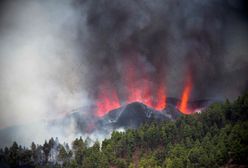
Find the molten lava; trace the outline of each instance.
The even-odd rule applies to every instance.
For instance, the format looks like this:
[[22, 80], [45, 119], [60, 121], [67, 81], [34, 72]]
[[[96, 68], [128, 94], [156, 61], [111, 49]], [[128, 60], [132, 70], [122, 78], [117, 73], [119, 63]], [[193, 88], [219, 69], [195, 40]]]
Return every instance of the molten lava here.
[[[96, 116], [101, 117], [110, 111], [119, 107], [124, 104], [128, 104], [134, 102], [139, 102], [160, 111], [166, 108], [166, 90], [165, 83], [163, 79], [165, 79], [165, 74], [160, 72], [160, 73], [150, 70], [153, 68], [145, 68], [146, 63], [145, 60], [140, 59], [139, 55], [135, 52], [128, 52], [126, 58], [121, 62], [121, 66], [120, 77], [118, 80], [118, 86], [120, 87], [115, 87], [110, 81], [106, 82], [102, 82], [97, 94], [96, 111]], [[189, 105], [189, 100], [192, 89], [192, 77], [191, 73], [188, 73], [183, 90], [181, 97], [181, 101], [177, 104], [177, 108], [184, 114], [191, 114], [194, 110]]]
[[140, 102], [155, 109], [160, 110], [165, 109], [166, 105], [166, 90], [164, 82], [160, 82], [159, 84], [154, 84], [151, 79], [152, 75], [147, 72], [143, 69], [141, 65], [140, 66], [128, 61], [128, 62], [124, 63], [125, 66], [123, 72], [121, 81], [123, 86], [122, 91], [124, 91], [124, 95], [119, 93], [122, 92], [116, 88], [108, 82], [103, 82], [101, 86], [98, 91], [96, 106], [96, 116], [101, 117], [103, 116], [111, 110], [115, 109], [121, 106], [121, 102], [124, 104], [128, 104], [134, 102]]
[[146, 105], [158, 110], [163, 110], [166, 106], [166, 92], [165, 85], [162, 81], [158, 84], [153, 83], [151, 79], [152, 79], [153, 75], [146, 71], [146, 70], [143, 65], [140, 65], [137, 60], [134, 60], [135, 64], [134, 64], [128, 60], [124, 63], [124, 70], [123, 75], [124, 79], [123, 79], [126, 90], [125, 90], [127, 94], [127, 98], [124, 103], [131, 103], [137, 101], [146, 104]]
[[155, 109], [159, 110], [163, 110], [166, 106], [166, 99], [165, 88], [163, 84], [162, 84], [158, 87], [157, 92], [156, 99], [157, 101], [154, 107]]
[[120, 101], [118, 96], [115, 90], [116, 89], [111, 89], [110, 84], [106, 82], [105, 82], [101, 88], [100, 89], [98, 95], [98, 101], [96, 103], [97, 109], [96, 114], [98, 117], [102, 117], [103, 116], [111, 110], [115, 109], [119, 107], [120, 107]]
[[149, 78], [144, 72], [141, 67], [141, 69], [137, 70], [135, 67], [131, 62], [126, 62], [125, 64], [125, 68], [123, 74], [123, 81], [126, 94], [126, 98], [125, 102], [127, 103], [131, 103], [136, 101], [141, 102], [149, 106], [153, 105], [152, 104], [151, 88], [151, 84]]
[[[124, 104], [128, 104], [134, 102], [140, 102], [146, 104], [146, 105], [158, 110], [162, 110], [165, 109], [166, 105], [166, 101], [165, 88], [162, 84], [161, 86], [159, 86], [155, 95], [152, 95], [149, 88], [144, 87], [143, 89], [138, 87], [134, 87], [128, 88], [131, 90], [127, 90], [128, 94], [127, 98], [124, 102]], [[99, 118], [103, 116], [107, 113], [112, 110], [120, 107], [121, 105], [118, 94], [117, 93], [114, 88], [110, 89], [107, 89], [103, 87], [99, 90], [98, 99], [96, 103], [97, 109], [96, 114]]]
[[[145, 71], [141, 68], [137, 69], [132, 63], [128, 62], [125, 68], [121, 79], [122, 83], [124, 95], [115, 87], [109, 82], [103, 82], [98, 91], [96, 106], [96, 116], [103, 117], [107, 113], [112, 110], [118, 108], [123, 104], [128, 104], [134, 102], [140, 102], [148, 106], [160, 111], [166, 108], [166, 88], [164, 82], [152, 83], [152, 78], [150, 74]], [[191, 75], [187, 75], [187, 76], [181, 97], [181, 101], [177, 104], [177, 108], [184, 114], [192, 114], [195, 110], [189, 106], [189, 102], [190, 96], [192, 89], [192, 79]]]
[[178, 108], [182, 113], [187, 114], [191, 114], [192, 112], [188, 107], [188, 103], [191, 91], [192, 91], [192, 80], [190, 75], [189, 75], [186, 80], [184, 88], [182, 93], [180, 105], [179, 103]]

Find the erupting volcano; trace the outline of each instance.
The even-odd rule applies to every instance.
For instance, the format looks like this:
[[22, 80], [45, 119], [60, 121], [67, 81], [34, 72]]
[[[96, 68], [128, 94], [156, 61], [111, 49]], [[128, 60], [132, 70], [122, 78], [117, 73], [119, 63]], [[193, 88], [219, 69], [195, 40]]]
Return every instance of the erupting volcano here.
[[[98, 90], [96, 106], [96, 116], [101, 117], [105, 116], [110, 110], [116, 109], [124, 105], [130, 104], [134, 102], [139, 102], [144, 104], [149, 107], [159, 111], [166, 109], [167, 102], [166, 87], [164, 80], [163, 81], [164, 77], [160, 77], [159, 75], [149, 72], [143, 67], [142, 62], [137, 59], [132, 62], [128, 60], [123, 61], [123, 69], [122, 73], [121, 84], [122, 88], [121, 89], [115, 86], [114, 81], [113, 83], [107, 82], [102, 82]], [[181, 99], [177, 101], [176, 105], [174, 105], [181, 113], [186, 114], [191, 114], [196, 110], [189, 105], [190, 95], [192, 90], [193, 84], [191, 73], [187, 73], [186, 77], [182, 92]], [[157, 80], [153, 80], [155, 76]]]
[[96, 105], [97, 109], [95, 114], [99, 117], [103, 116], [111, 110], [115, 109], [121, 106], [121, 104], [129, 104], [133, 102], [139, 102], [144, 104], [157, 110], [161, 110], [165, 109], [166, 105], [166, 99], [165, 86], [162, 84], [157, 88], [155, 93], [154, 94], [151, 92], [151, 88], [148, 86], [146, 82], [145, 81], [143, 86], [137, 86], [137, 87], [131, 83], [128, 86], [126, 90], [127, 95], [127, 99], [121, 100], [120, 96], [116, 90], [111, 84], [107, 83], [103, 84], [103, 86], [99, 89], [98, 94]]
[[[133, 54], [132, 61], [128, 60], [124, 60], [122, 64], [122, 74], [120, 79], [122, 88], [115, 87], [114, 83], [106, 82], [102, 82], [102, 83], [98, 90], [96, 106], [96, 116], [101, 117], [103, 116], [111, 110], [115, 109], [123, 105], [129, 104], [135, 102], [139, 102], [144, 104], [154, 109], [158, 110], [162, 110], [166, 108], [166, 91], [165, 82], [163, 81], [164, 77], [160, 77], [154, 72], [150, 72], [144, 67], [144, 63], [137, 57], [137, 54]], [[156, 76], [157, 80], [153, 80]]]

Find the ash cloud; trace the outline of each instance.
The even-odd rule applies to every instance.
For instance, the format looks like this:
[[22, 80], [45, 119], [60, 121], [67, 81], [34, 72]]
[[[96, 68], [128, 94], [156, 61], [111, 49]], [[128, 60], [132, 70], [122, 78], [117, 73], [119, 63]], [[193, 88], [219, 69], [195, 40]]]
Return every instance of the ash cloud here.
[[[97, 85], [103, 81], [108, 80], [114, 83], [113, 86], [119, 88], [119, 93], [122, 88], [122, 82], [123, 77], [122, 70], [124, 69], [123, 62], [127, 59], [137, 67], [137, 71], [139, 74], [139, 69], [144, 67], [147, 74], [151, 76], [151, 81], [156, 84], [161, 80], [165, 82], [167, 87], [168, 96], [172, 96], [179, 97], [181, 93], [186, 76], [190, 70], [193, 80], [193, 88], [192, 99], [205, 98], [232, 98], [243, 92], [247, 87], [248, 82], [246, 75], [248, 64], [247, 48], [245, 47], [248, 43], [247, 28], [247, 16], [245, 12], [244, 1], [221, 0], [189, 1], [170, 0], [164, 1], [157, 0], [152, 2], [147, 0], [139, 1], [130, 0], [126, 1], [119, 0], [115, 1], [102, 0], [98, 1], [86, 1], [77, 1], [77, 5], [84, 17], [85, 26], [87, 31], [87, 36], [80, 36], [80, 42], [86, 44], [87, 54], [87, 59], [89, 63], [89, 72], [88, 77], [90, 85], [94, 83], [92, 91], [96, 90]], [[142, 74], [140, 76], [133, 82], [142, 81]]]

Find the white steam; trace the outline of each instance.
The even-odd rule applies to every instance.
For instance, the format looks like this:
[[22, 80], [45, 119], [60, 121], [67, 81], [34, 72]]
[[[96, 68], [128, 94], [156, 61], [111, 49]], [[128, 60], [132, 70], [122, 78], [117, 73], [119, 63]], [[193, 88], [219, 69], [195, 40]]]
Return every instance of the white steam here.
[[[11, 1], [5, 5], [4, 14], [1, 19], [0, 48], [0, 128], [27, 123], [29, 127], [21, 127], [14, 131], [10, 131], [12, 135], [6, 134], [5, 142], [18, 141], [22, 143], [34, 141], [40, 142], [52, 136], [59, 136], [61, 130], [50, 130], [45, 123], [45, 121], [61, 117], [69, 113], [72, 109], [83, 106], [84, 104], [88, 103], [86, 97], [83, 77], [85, 69], [83, 64], [83, 57], [78, 55], [77, 36], [77, 13], [72, 8], [71, 1], [63, 1], [57, 0], [53, 1]], [[73, 125], [68, 131], [73, 134]]]

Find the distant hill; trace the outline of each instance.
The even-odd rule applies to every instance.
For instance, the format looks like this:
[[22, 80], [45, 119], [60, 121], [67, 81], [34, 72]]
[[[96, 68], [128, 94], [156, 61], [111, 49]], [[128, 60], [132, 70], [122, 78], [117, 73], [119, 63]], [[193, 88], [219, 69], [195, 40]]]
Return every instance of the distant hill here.
[[[8, 128], [0, 129], [0, 146], [10, 145], [12, 141], [16, 141], [24, 145], [28, 145], [34, 140], [37, 142], [41, 142], [50, 137], [50, 136], [59, 137], [66, 140], [66, 138], [70, 136], [73, 137], [77, 135], [85, 135], [87, 136], [91, 134], [101, 132], [105, 135], [110, 134], [114, 130], [121, 128], [125, 129], [128, 128], [137, 128], [141, 125], [147, 123], [174, 120], [183, 115], [176, 107], [180, 100], [180, 99], [169, 97], [167, 100], [167, 106], [164, 110], [160, 111], [154, 109], [143, 104], [138, 102], [134, 102], [112, 110], [105, 115], [101, 118], [96, 117], [93, 112], [88, 112], [90, 108], [80, 108], [73, 110], [73, 112], [61, 118], [56, 119], [48, 121], [42, 121], [9, 127]], [[209, 100], [197, 100], [189, 102], [189, 107], [200, 108], [205, 108], [213, 102]], [[36, 135], [37, 130], [40, 135]]]
[[[104, 139], [101, 143], [90, 138], [84, 139], [80, 137], [72, 140], [71, 146], [59, 143], [58, 139], [51, 138], [40, 145], [32, 143], [32, 148], [24, 148], [15, 143], [10, 148], [0, 149], [0, 167], [56, 167], [60, 168], [65, 167], [85, 167], [106, 168], [110, 167], [123, 168], [132, 168], [136, 167], [141, 168], [149, 167], [160, 168], [208, 167], [248, 167], [248, 159], [247, 155], [248, 151], [248, 93], [233, 102], [215, 103], [208, 107], [201, 113], [195, 113], [191, 115], [182, 115], [172, 103], [165, 109], [161, 111], [154, 110], [141, 103], [135, 102], [111, 111], [101, 119], [96, 120], [96, 125], [92, 133], [108, 127], [113, 128], [118, 130], [112, 132], [111, 137]], [[119, 128], [125, 128], [125, 131], [118, 131]], [[82, 116], [76, 113], [71, 116]]]

